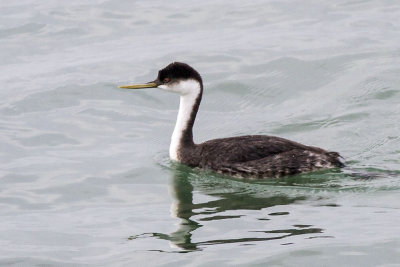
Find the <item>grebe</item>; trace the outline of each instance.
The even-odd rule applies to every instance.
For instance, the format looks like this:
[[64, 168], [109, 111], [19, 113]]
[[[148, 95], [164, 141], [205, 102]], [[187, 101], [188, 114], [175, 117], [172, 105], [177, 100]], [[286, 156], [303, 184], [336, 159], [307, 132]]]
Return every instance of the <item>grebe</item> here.
[[154, 81], [144, 84], [129, 85], [118, 87], [128, 89], [157, 88], [180, 94], [180, 104], [175, 127], [172, 136], [169, 151], [169, 155], [172, 160], [194, 167], [214, 171], [231, 176], [243, 178], [260, 178], [277, 177], [302, 173], [322, 169], [340, 167], [344, 166], [340, 159], [339, 153], [327, 151], [317, 147], [308, 146], [292, 141], [278, 137], [262, 135], [253, 135], [216, 139], [199, 144], [194, 143], [192, 130], [202, 97], [203, 89], [203, 83], [200, 74], [190, 66], [184, 63], [174, 62], [159, 71], [158, 76]]

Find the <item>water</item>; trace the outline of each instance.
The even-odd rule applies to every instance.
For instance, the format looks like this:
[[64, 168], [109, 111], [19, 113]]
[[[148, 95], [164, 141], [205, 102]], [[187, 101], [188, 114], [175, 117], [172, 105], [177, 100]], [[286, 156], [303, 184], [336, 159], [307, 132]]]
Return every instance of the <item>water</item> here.
[[[371, 266], [400, 264], [400, 123], [400, 4], [396, 1], [250, 1], [100, 1], [24, 1], [0, 2], [0, 264], [8, 266], [39, 266], [228, 265], [313, 266]], [[192, 170], [168, 161], [168, 148], [178, 105], [178, 96], [156, 90], [136, 91], [118, 89], [116, 85], [132, 82], [146, 82], [154, 79], [158, 70], [173, 61], [187, 62], [199, 70], [205, 82], [205, 94], [195, 128], [195, 139], [199, 142], [213, 138], [249, 134], [271, 134], [340, 152], [346, 159], [349, 167], [341, 171], [329, 171], [263, 181], [243, 181]]]

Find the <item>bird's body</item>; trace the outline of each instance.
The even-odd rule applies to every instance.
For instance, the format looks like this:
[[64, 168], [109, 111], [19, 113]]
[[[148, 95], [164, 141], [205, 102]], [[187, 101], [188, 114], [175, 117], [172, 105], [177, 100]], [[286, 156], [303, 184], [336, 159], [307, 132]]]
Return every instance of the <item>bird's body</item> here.
[[342, 164], [339, 160], [339, 154], [335, 152], [328, 152], [320, 148], [308, 146], [278, 137], [261, 135], [249, 135], [244, 136], [216, 139], [205, 142], [197, 145], [182, 147], [179, 153], [180, 157], [179, 161], [192, 167], [197, 167], [203, 169], [209, 169], [214, 171], [232, 176], [241, 177], [256, 178], [277, 177], [296, 174], [326, 168], [340, 167]]
[[203, 86], [201, 77], [196, 70], [186, 64], [175, 62], [160, 70], [157, 79], [153, 82], [142, 85], [122, 86], [122, 88], [142, 88], [155, 87], [180, 94], [180, 105], [176, 124], [172, 135], [169, 153], [172, 160], [197, 168], [210, 170], [233, 176], [247, 178], [263, 178], [290, 175], [322, 169], [344, 166], [337, 152], [329, 152], [323, 149], [302, 144], [278, 137], [262, 135], [251, 135], [210, 140], [200, 144], [194, 144], [192, 130], [198, 109], [202, 98]]

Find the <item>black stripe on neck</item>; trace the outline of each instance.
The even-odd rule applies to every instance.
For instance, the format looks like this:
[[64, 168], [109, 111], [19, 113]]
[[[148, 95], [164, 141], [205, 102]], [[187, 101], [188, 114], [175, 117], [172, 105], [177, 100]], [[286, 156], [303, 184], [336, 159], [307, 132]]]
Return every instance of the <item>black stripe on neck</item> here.
[[198, 112], [202, 97], [203, 89], [203, 85], [201, 79], [199, 82], [198, 80], [200, 87], [200, 91], [196, 98], [188, 121], [187, 122], [186, 128], [183, 130], [182, 135], [180, 142], [182, 148], [183, 147], [194, 146], [193, 135], [193, 128], [197, 113]]

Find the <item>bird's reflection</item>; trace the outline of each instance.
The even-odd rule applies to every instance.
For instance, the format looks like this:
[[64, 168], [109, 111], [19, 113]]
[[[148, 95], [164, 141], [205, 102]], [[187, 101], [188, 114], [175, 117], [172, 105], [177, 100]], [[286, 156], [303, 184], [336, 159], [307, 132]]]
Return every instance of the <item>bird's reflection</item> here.
[[[279, 239], [289, 236], [310, 233], [321, 233], [323, 229], [315, 228], [310, 228], [311, 225], [299, 225], [297, 228], [273, 231], [268, 232], [271, 234], [279, 234], [272, 237], [240, 238], [221, 240], [210, 240], [198, 242], [194, 242], [192, 236], [194, 231], [203, 226], [201, 222], [242, 217], [239, 215], [225, 215], [226, 212], [237, 210], [258, 210], [277, 205], [285, 205], [290, 204], [298, 200], [303, 200], [307, 197], [299, 195], [291, 197], [284, 194], [271, 194], [264, 192], [255, 192], [254, 189], [260, 188], [255, 183], [234, 180], [221, 177], [211, 174], [197, 172], [183, 165], [178, 164], [174, 164], [170, 170], [172, 175], [171, 182], [171, 194], [175, 197], [171, 209], [172, 216], [179, 218], [180, 222], [177, 230], [170, 234], [158, 233], [152, 233], [151, 236], [161, 239], [170, 241], [171, 245], [180, 249], [180, 252], [187, 252], [198, 250], [205, 246], [214, 244], [259, 241]], [[194, 189], [212, 197], [212, 200], [198, 203], [194, 203]], [[268, 220], [265, 217], [258, 220]]]
[[175, 232], [171, 233], [168, 237], [172, 244], [185, 250], [197, 250], [197, 244], [192, 242], [191, 238], [193, 231], [202, 226], [202, 225], [195, 221], [190, 218], [197, 213], [193, 212], [194, 208], [193, 199], [193, 186], [190, 182], [188, 178], [189, 172], [185, 171], [185, 167], [177, 165], [172, 169], [173, 173], [171, 183], [171, 193], [173, 196], [175, 198], [171, 208], [171, 214], [181, 220], [178, 228]]
[[[170, 192], [174, 200], [171, 209], [171, 216], [180, 219], [176, 231], [169, 233], [146, 233], [130, 237], [129, 239], [152, 237], [169, 241], [172, 246], [179, 249], [172, 252], [187, 252], [199, 250], [211, 245], [234, 243], [249, 244], [258, 241], [267, 241], [287, 238], [291, 236], [304, 235], [306, 239], [323, 238], [333, 238], [328, 235], [323, 235], [324, 229], [315, 227], [309, 222], [302, 224], [287, 225], [284, 218], [280, 222], [278, 217], [290, 215], [287, 211], [272, 212], [265, 216], [265, 208], [281, 205], [289, 205], [297, 201], [314, 198], [318, 203], [329, 190], [333, 192], [349, 189], [344, 181], [356, 181], [360, 178], [352, 172], [348, 173], [334, 171], [315, 173], [258, 181], [239, 180], [219, 176], [213, 173], [202, 172], [194, 170], [184, 165], [172, 163], [163, 165], [171, 175], [170, 185]], [[201, 233], [193, 237], [196, 230], [202, 227], [208, 227], [219, 220], [228, 220], [217, 233], [218, 238], [205, 240]], [[233, 220], [242, 217], [251, 220], [255, 220], [259, 223], [254, 227], [243, 228], [242, 221]], [[322, 206], [335, 208], [340, 206], [326, 201]], [[256, 218], [252, 217], [250, 210], [262, 210]], [[232, 226], [236, 230], [242, 230], [242, 233], [228, 231]], [[356, 188], [352, 186], [350, 190], [364, 190], [364, 187]], [[317, 194], [318, 190], [322, 190], [322, 195]], [[269, 224], [268, 220], [273, 220], [274, 224]], [[282, 227], [276, 228], [282, 221]], [[196, 241], [198, 236], [203, 241]], [[291, 244], [289, 241], [281, 245]]]

